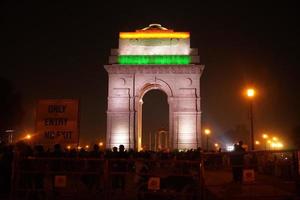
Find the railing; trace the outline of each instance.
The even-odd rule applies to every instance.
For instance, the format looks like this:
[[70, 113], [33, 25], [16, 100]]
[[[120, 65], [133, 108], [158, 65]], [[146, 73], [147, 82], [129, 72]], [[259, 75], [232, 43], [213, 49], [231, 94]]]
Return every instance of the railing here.
[[[296, 199], [300, 194], [299, 164], [298, 151], [296, 150], [287, 150], [285, 151], [263, 151], [241, 152], [208, 153], [202, 154], [205, 172], [203, 177], [205, 191], [203, 195], [204, 199], [268, 199]], [[240, 159], [242, 159], [242, 162], [236, 162], [236, 156]], [[254, 175], [247, 176], [247, 171]]]
[[[297, 152], [299, 151], [293, 150], [280, 150], [276, 151], [259, 151], [245, 152], [243, 158], [243, 169], [253, 169], [257, 172], [263, 174], [277, 177], [281, 178], [285, 180], [294, 180], [298, 172], [298, 161]], [[231, 170], [231, 159], [235, 152], [223, 152], [221, 153], [206, 153], [202, 154], [203, 161], [206, 169], [210, 170], [219, 169], [224, 169]]]
[[[31, 157], [27, 158], [14, 160], [14, 173], [11, 199], [67, 199], [72, 197], [72, 199], [93, 199], [101, 197], [105, 199], [146, 199], [154, 197], [159, 198], [168, 196], [174, 199], [200, 199], [201, 184], [200, 180], [201, 176], [200, 171], [200, 161], [178, 160], [127, 159], [108, 159], [86, 158], [39, 158]], [[148, 182], [150, 177], [159, 178], [159, 185], [154, 185], [154, 189], [149, 189]]]
[[[174, 157], [165, 159], [119, 158], [77, 158], [30, 157], [24, 158], [14, 157], [13, 168], [11, 199], [85, 199], [85, 200], [98, 198], [105, 199], [185, 199], [204, 199], [206, 191], [205, 179], [203, 175], [203, 171], [210, 171], [215, 172], [224, 170], [231, 171], [231, 160], [233, 153], [201, 153], [197, 160], [179, 160]], [[254, 169], [256, 173], [279, 178], [286, 181], [299, 181], [297, 151], [257, 151], [253, 152], [245, 152], [243, 166], [245, 168]], [[149, 183], [150, 178], [158, 178], [159, 182], [151, 186]]]

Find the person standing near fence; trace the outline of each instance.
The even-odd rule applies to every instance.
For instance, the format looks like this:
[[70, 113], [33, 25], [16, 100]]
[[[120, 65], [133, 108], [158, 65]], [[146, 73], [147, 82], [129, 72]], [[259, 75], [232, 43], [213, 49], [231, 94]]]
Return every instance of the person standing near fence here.
[[242, 141], [239, 141], [239, 143], [234, 145], [234, 150], [231, 155], [230, 158], [232, 169], [233, 181], [236, 182], [242, 182], [243, 174], [244, 161], [244, 157], [245, 149], [242, 147], [243, 143]]

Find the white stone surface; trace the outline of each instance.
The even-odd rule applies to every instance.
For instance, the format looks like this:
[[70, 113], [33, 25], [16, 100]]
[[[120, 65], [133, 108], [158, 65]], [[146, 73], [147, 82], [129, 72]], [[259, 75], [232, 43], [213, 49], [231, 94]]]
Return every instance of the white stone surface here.
[[191, 50], [190, 47], [190, 40], [189, 38], [185, 39], [163, 38], [165, 39], [150, 39], [152, 40], [146, 39], [119, 39], [119, 49], [118, 51], [119, 55], [190, 55]]
[[204, 65], [197, 65], [193, 64], [189, 65], [122, 65], [115, 64], [111, 65], [106, 65], [105, 68], [109, 75], [107, 122], [107, 130], [106, 145], [108, 149], [122, 144], [127, 148], [141, 149], [142, 125], [142, 98], [148, 91], [156, 89], [160, 90], [166, 93], [168, 97], [169, 109], [169, 147], [172, 149], [187, 149], [200, 147], [201, 141], [201, 120], [200, 97], [200, 78], [204, 68]]

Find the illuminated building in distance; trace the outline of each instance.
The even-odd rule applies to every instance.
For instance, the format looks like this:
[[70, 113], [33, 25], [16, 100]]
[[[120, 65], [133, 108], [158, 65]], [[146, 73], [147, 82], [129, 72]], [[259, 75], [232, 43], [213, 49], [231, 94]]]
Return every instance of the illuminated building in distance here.
[[111, 55], [109, 58], [109, 65], [104, 65], [109, 75], [108, 94], [106, 147], [109, 148], [123, 144], [126, 148], [130, 148], [138, 150], [142, 150], [142, 113], [143, 97], [149, 90], [160, 90], [166, 93], [168, 98], [169, 110], [169, 124], [168, 145], [170, 149], [187, 149], [200, 147], [201, 141], [201, 120], [200, 97], [200, 79], [204, 66], [199, 64], [198, 50], [190, 47], [190, 33], [186, 32], [177, 32], [165, 28], [158, 24], [152, 24], [145, 28], [131, 32], [121, 32], [119, 35], [119, 49], [111, 49]]

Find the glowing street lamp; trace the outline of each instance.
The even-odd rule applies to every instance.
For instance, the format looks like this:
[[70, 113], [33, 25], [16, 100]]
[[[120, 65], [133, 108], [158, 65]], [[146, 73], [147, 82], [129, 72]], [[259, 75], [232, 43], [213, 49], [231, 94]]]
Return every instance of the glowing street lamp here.
[[272, 148], [277, 149], [283, 148], [283, 144], [280, 142], [271, 142], [271, 144], [270, 144]]
[[102, 147], [103, 146], [103, 142], [99, 142], [99, 146]]
[[249, 98], [253, 98], [255, 95], [255, 90], [253, 88], [249, 88], [248, 90], [247, 88], [247, 95]]
[[217, 151], [219, 149], [219, 145], [220, 144], [216, 143], [214, 145]]
[[208, 145], [209, 135], [211, 134], [211, 130], [209, 129], [205, 129], [204, 132], [206, 136], [206, 151], [208, 151]]
[[25, 138], [28, 140], [30, 140], [32, 138], [31, 134], [27, 134]]
[[262, 137], [265, 141], [265, 151], [267, 148], [267, 143], [268, 135], [266, 134], [262, 134]]
[[262, 137], [263, 139], [267, 139], [268, 137], [268, 135], [267, 134], [263, 134]]
[[260, 141], [255, 141], [256, 146], [257, 145], [260, 145]]
[[255, 149], [254, 144], [254, 132], [253, 115], [253, 100], [255, 96], [256, 92], [255, 89], [251, 88], [248, 88], [246, 91], [247, 97], [250, 101], [249, 114], [250, 114], [250, 132], [251, 146], [251, 150], [254, 150]]
[[284, 145], [283, 144], [279, 142], [278, 144], [277, 142], [277, 147], [279, 148], [283, 148]]

